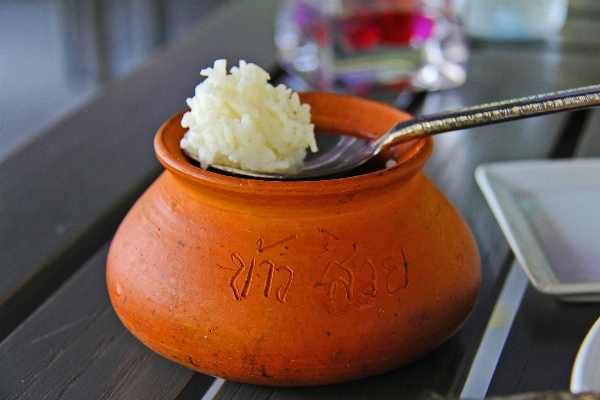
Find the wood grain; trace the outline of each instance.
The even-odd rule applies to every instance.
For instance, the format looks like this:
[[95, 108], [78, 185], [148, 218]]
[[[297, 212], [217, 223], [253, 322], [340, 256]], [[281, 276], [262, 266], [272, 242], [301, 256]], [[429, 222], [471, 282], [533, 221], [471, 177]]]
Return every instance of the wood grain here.
[[[160, 52], [131, 77], [112, 84], [76, 112], [62, 120], [21, 151], [0, 164], [0, 339], [13, 331], [0, 345], [0, 398], [32, 398], [201, 398], [212, 378], [193, 373], [154, 354], [133, 338], [119, 322], [108, 302], [104, 279], [105, 246], [125, 210], [160, 170], [150, 143], [159, 125], [171, 115], [185, 107], [184, 101], [199, 81], [198, 71], [220, 57], [253, 61], [270, 70], [275, 64], [272, 30], [276, 3], [266, 0], [229, 1], [180, 42]], [[483, 162], [547, 157], [551, 154], [569, 117], [555, 115], [441, 135], [436, 140], [436, 149], [425, 170], [464, 216], [474, 233], [482, 255], [484, 287], [471, 318], [453, 338], [428, 355], [407, 366], [373, 378], [343, 384], [303, 388], [275, 388], [227, 382], [216, 396], [221, 399], [427, 398], [433, 395], [458, 396], [503, 280], [511, 257], [508, 245], [473, 179], [474, 167]], [[590, 51], [597, 42], [577, 44], [572, 34], [564, 44], [473, 44], [468, 81], [463, 88], [427, 95], [422, 112], [426, 113], [600, 82], [600, 59]], [[494, 377], [489, 394], [531, 390], [565, 389], [570, 363], [582, 337], [599, 311], [594, 306], [564, 305], [529, 288]], [[578, 156], [599, 156], [600, 113], [594, 110], [584, 124], [582, 137], [575, 149]], [[34, 314], [34, 309], [54, 293]]]
[[150, 351], [123, 327], [113, 310], [104, 284], [107, 246], [105, 246], [35, 313], [0, 345], [0, 398], [109, 398], [113, 399], [134, 398], [162, 399], [175, 397], [192, 377], [193, 372]]

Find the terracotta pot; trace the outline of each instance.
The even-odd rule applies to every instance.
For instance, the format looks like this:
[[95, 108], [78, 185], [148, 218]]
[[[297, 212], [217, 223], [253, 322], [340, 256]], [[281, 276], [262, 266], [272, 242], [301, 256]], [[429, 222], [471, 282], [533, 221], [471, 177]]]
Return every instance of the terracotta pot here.
[[[237, 178], [202, 170], [189, 163], [178, 146], [184, 132], [178, 114], [161, 127], [155, 139], [156, 156], [167, 169], [137, 202], [122, 223], [112, 243], [108, 257], [107, 282], [111, 301], [120, 319], [137, 338], [159, 354], [195, 370], [231, 380], [270, 385], [317, 385], [357, 379], [391, 370], [426, 354], [449, 338], [466, 320], [477, 298], [480, 285], [480, 262], [476, 245], [462, 217], [421, 171], [433, 148], [431, 138], [402, 145], [391, 153], [399, 161], [389, 168], [348, 178], [300, 182], [266, 181]], [[386, 105], [358, 98], [329, 94], [302, 94], [302, 101], [310, 104], [317, 130], [344, 132], [362, 136], [377, 136], [408, 115]]]

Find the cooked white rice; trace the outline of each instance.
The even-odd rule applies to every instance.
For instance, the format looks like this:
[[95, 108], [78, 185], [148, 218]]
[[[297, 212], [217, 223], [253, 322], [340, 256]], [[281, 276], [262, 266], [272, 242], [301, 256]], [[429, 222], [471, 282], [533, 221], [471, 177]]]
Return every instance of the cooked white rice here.
[[292, 172], [302, 165], [308, 147], [314, 152], [317, 150], [314, 133], [314, 125], [310, 123], [310, 105], [301, 104], [297, 93], [281, 84], [275, 87], [268, 83], [269, 77], [268, 73], [256, 65], [240, 61], [239, 67], [232, 67], [228, 75], [225, 60], [216, 60], [213, 67], [202, 70], [200, 74], [207, 78], [195, 88], [195, 97], [186, 99], [191, 111], [184, 114], [181, 123], [183, 127], [189, 129], [181, 141], [181, 148], [192, 154], [197, 154], [202, 167], [206, 168], [212, 164], [228, 166], [240, 169], [265, 172]]

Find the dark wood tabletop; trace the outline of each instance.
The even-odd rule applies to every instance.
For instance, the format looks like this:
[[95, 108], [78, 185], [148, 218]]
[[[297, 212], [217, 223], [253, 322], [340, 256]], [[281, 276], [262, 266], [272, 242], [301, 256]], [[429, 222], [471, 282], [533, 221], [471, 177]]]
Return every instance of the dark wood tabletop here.
[[[234, 64], [241, 59], [255, 63], [270, 71], [275, 81], [292, 83], [276, 62], [273, 31], [277, 2], [270, 0], [232, 0], [213, 10], [182, 38], [162, 49], [130, 76], [107, 84], [94, 98], [47, 129], [33, 141], [0, 163], [0, 398], [116, 398], [197, 399], [214, 396], [219, 399], [330, 399], [445, 398], [499, 396], [528, 392], [568, 391], [574, 357], [584, 337], [600, 314], [600, 303], [565, 303], [535, 290], [526, 280], [474, 178], [474, 169], [482, 163], [514, 160], [600, 156], [600, 110], [577, 111], [444, 134], [435, 138], [435, 150], [424, 171], [461, 212], [472, 230], [480, 250], [483, 272], [482, 290], [470, 318], [454, 336], [430, 354], [397, 370], [359, 381], [316, 387], [266, 387], [219, 380], [193, 371], [157, 355], [134, 338], [121, 323], [109, 303], [105, 280], [106, 254], [113, 233], [131, 205], [162, 170], [153, 152], [153, 137], [162, 122], [186, 107], [185, 101], [199, 81], [199, 71], [222, 57]], [[424, 114], [511, 98], [600, 83], [600, 3], [582, 0], [571, 2], [569, 18], [562, 34], [548, 41], [502, 43], [471, 41], [468, 81], [459, 88], [418, 96], [409, 111]], [[515, 312], [503, 319], [507, 332], [496, 353], [481, 346], [505, 296], [514, 300]], [[477, 373], [488, 369], [489, 376], [482, 378]]]

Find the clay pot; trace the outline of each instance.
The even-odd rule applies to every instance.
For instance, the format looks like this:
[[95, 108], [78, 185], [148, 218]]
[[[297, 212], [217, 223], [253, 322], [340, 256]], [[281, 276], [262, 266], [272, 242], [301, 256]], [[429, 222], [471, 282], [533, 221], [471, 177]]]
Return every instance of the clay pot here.
[[[432, 150], [432, 139], [422, 139], [394, 149], [391, 155], [399, 161], [393, 166], [350, 178], [299, 182], [269, 181], [243, 179], [206, 171], [191, 165], [178, 146], [184, 133], [179, 114], [162, 125], [155, 138], [156, 154], [166, 170], [136, 203], [122, 223], [112, 243], [108, 257], [107, 284], [113, 307], [127, 328], [142, 342], [163, 356], [198, 371], [231, 380], [268, 385], [319, 385], [363, 378], [399, 367], [428, 353], [449, 338], [466, 320], [477, 298], [480, 285], [480, 262], [476, 245], [462, 217], [421, 171]], [[409, 116], [387, 105], [358, 98], [329, 94], [302, 94], [302, 101], [311, 104], [316, 129], [371, 137], [382, 134], [392, 124]]]

